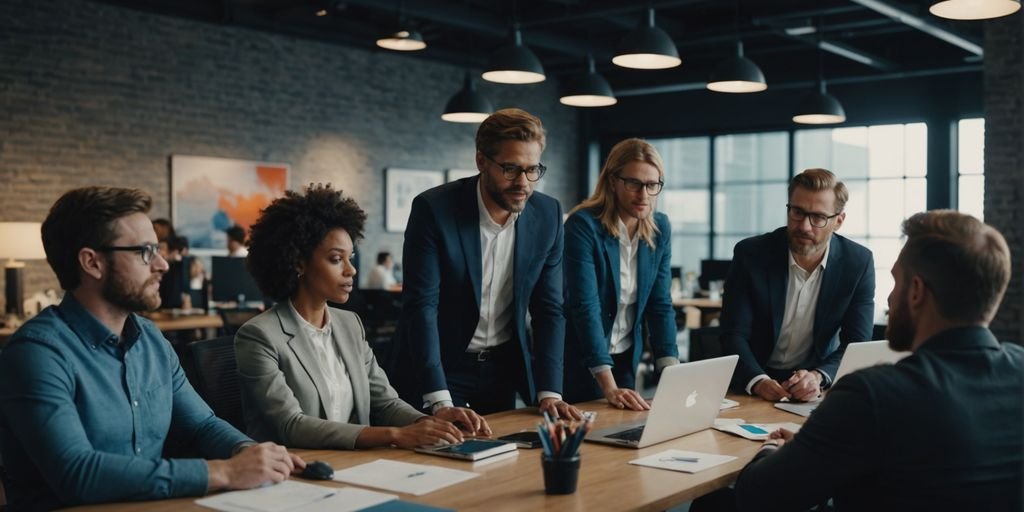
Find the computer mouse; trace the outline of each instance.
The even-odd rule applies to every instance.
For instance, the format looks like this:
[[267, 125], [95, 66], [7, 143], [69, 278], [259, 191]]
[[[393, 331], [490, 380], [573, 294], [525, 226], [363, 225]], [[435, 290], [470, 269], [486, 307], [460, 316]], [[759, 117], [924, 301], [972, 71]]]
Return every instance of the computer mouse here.
[[302, 471], [300, 475], [304, 478], [314, 480], [328, 480], [332, 478], [335, 471], [329, 463], [322, 461], [313, 461], [308, 463]]

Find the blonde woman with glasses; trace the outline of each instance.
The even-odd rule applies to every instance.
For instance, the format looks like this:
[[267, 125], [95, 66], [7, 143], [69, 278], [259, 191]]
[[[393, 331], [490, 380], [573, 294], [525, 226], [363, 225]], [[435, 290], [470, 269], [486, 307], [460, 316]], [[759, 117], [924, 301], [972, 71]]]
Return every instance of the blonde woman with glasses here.
[[566, 331], [565, 384], [566, 397], [569, 403], [604, 398], [614, 407], [645, 411], [649, 406], [634, 389], [636, 372], [644, 347], [644, 335], [648, 333], [658, 369], [679, 363], [675, 337], [675, 318], [670, 296], [671, 228], [666, 215], [655, 211], [656, 200], [664, 185], [664, 166], [656, 149], [644, 140], [632, 138], [620, 142], [613, 147], [601, 171], [594, 194], [571, 211], [565, 226], [565, 247], [564, 252]]

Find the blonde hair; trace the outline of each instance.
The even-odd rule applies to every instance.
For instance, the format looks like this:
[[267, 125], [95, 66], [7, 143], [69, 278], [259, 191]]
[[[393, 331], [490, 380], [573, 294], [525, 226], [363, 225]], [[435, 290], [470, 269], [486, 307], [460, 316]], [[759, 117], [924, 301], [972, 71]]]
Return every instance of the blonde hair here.
[[[617, 196], [613, 193], [614, 181], [618, 173], [627, 165], [633, 162], [644, 162], [658, 169], [659, 179], [664, 180], [664, 168], [662, 160], [654, 146], [642, 139], [630, 138], [617, 143], [611, 150], [602, 168], [593, 194], [570, 211], [570, 215], [584, 209], [594, 211], [603, 226], [613, 237], [619, 237]], [[652, 215], [639, 219], [638, 234], [653, 250], [655, 246], [655, 239], [658, 229]]]
[[791, 199], [794, 189], [797, 187], [803, 188], [812, 192], [816, 192], [829, 189], [833, 190], [835, 197], [835, 213], [842, 213], [849, 198], [849, 194], [846, 186], [836, 178], [835, 174], [828, 170], [820, 168], [810, 168], [793, 177], [789, 185], [788, 195]]
[[526, 142], [538, 142], [542, 151], [546, 144], [546, 135], [543, 125], [539, 118], [523, 110], [514, 108], [498, 110], [481, 123], [476, 134], [476, 150], [488, 157], [494, 157], [498, 152], [498, 147], [503, 141], [512, 140]]

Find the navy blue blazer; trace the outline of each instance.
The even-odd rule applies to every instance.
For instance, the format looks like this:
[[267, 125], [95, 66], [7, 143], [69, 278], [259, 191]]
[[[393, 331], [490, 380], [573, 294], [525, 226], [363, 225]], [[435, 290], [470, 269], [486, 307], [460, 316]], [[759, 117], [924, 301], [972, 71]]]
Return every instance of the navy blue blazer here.
[[[892, 365], [881, 365], [863, 369], [841, 378], [792, 440], [773, 453], [763, 449], [743, 471], [736, 482], [737, 510], [766, 511], [804, 510], [833, 496], [837, 511], [1020, 511], [1022, 506], [1021, 482], [1024, 477], [1024, 347], [1011, 343], [999, 343], [986, 327], [951, 328], [928, 339], [911, 355]], [[792, 475], [800, 474], [801, 485], [792, 485]]]
[[[773, 232], [743, 240], [735, 245], [733, 262], [725, 284], [721, 320], [723, 349], [740, 357], [733, 378], [733, 388], [743, 389], [752, 378], [765, 372], [764, 367], [777, 342], [785, 307], [789, 267], [789, 250], [786, 230], [785, 226]], [[834, 378], [847, 343], [871, 340], [873, 323], [875, 279], [873, 257], [870, 250], [844, 237], [833, 234], [817, 303], [812, 333], [814, 347], [799, 368], [822, 370]]]
[[[590, 368], [602, 365], [614, 366], [608, 347], [620, 297], [620, 243], [604, 227], [593, 211], [580, 210], [569, 217], [565, 225], [565, 307], [567, 319], [566, 334], [567, 366], [574, 365]], [[633, 326], [632, 363], [634, 370], [640, 361], [644, 346], [643, 325], [649, 330], [651, 347], [655, 357], [679, 357], [676, 343], [675, 314], [670, 295], [671, 227], [666, 214], [655, 212], [654, 220], [659, 231], [656, 235], [654, 250], [642, 239], [638, 242], [637, 265], [636, 319]]]
[[[414, 199], [405, 235], [403, 255], [404, 272], [402, 316], [399, 337], [405, 349], [399, 358], [400, 370], [393, 376], [404, 397], [421, 404], [423, 394], [449, 388], [444, 371], [445, 364], [453, 364], [465, 353], [479, 321], [482, 265], [477, 191], [479, 175], [448, 183], [422, 193]], [[513, 262], [513, 340], [522, 356], [525, 373], [519, 387], [528, 403], [535, 402], [537, 391], [561, 392], [564, 333], [562, 273], [563, 230], [561, 205], [554, 198], [534, 191], [516, 222]], [[528, 309], [532, 319], [532, 340], [527, 337], [526, 318]]]

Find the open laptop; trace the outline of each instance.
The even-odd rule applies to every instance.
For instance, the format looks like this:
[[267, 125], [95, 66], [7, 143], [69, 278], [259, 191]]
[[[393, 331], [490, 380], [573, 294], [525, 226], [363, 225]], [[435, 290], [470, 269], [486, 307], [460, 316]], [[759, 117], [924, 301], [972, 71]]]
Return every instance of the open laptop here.
[[647, 420], [604, 427], [590, 431], [585, 440], [634, 448], [641, 448], [709, 428], [717, 416], [739, 357], [731, 355], [723, 357], [681, 364], [664, 368]]
[[[838, 382], [842, 377], [860, 369], [881, 364], [892, 364], [911, 354], [911, 352], [901, 352], [893, 351], [889, 346], [887, 340], [849, 343], [838, 368], [833, 383]], [[775, 407], [802, 416], [809, 416], [821, 401], [811, 402], [782, 402], [775, 404]]]

